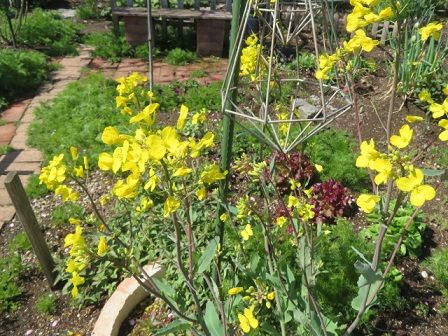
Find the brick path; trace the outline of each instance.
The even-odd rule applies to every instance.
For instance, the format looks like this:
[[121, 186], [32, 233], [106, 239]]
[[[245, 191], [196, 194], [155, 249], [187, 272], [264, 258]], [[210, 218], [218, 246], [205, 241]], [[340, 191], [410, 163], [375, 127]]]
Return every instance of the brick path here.
[[[0, 156], [0, 230], [4, 223], [9, 221], [13, 218], [15, 211], [4, 185], [4, 181], [8, 172], [13, 171], [18, 171], [22, 182], [25, 186], [29, 176], [39, 172], [42, 164], [42, 155], [38, 150], [29, 148], [26, 142], [28, 127], [34, 118], [34, 109], [43, 102], [52, 99], [63, 90], [70, 83], [80, 78], [83, 67], [101, 71], [107, 76], [115, 79], [126, 76], [135, 71], [147, 74], [147, 65], [144, 61], [136, 59], [123, 59], [120, 63], [112, 64], [100, 59], [90, 57], [89, 48], [82, 46], [79, 56], [63, 58], [60, 62], [61, 68], [52, 75], [51, 84], [47, 84], [41, 88], [38, 95], [31, 99], [14, 104], [1, 114], [0, 133], [0, 145], [10, 145], [14, 150], [6, 155]], [[189, 79], [193, 71], [202, 70], [204, 77], [195, 79], [199, 82], [204, 84], [223, 79], [227, 66], [227, 59], [205, 58], [196, 63], [183, 66], [172, 66], [168, 64], [159, 62], [154, 64], [154, 82], [158, 84], [169, 83], [175, 80], [183, 81]]]
[[82, 47], [79, 56], [73, 57], [66, 57], [60, 61], [61, 68], [52, 75], [51, 84], [47, 84], [42, 87], [37, 95], [33, 98], [14, 104], [1, 114], [2, 126], [0, 126], [0, 146], [9, 144], [14, 150], [6, 155], [0, 156], [0, 228], [14, 217], [15, 211], [4, 185], [4, 181], [9, 171], [17, 171], [23, 184], [26, 185], [29, 176], [33, 174], [39, 173], [43, 159], [41, 153], [35, 149], [29, 148], [26, 142], [27, 138], [27, 131], [30, 124], [34, 118], [34, 112], [35, 108], [45, 101], [52, 99], [63, 90], [71, 82], [80, 78], [82, 68], [88, 66], [91, 60], [89, 48]]

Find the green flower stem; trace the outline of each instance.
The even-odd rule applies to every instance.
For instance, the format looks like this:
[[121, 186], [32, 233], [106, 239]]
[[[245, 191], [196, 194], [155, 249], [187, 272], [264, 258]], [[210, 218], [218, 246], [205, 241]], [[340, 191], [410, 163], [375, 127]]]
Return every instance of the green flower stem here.
[[[135, 274], [135, 273], [125, 262], [124, 266], [127, 271], [132, 274], [132, 275], [141, 286], [150, 293], [164, 301], [176, 315], [189, 322], [193, 323], [197, 323], [198, 321], [183, 314], [178, 308], [174, 306], [168, 298], [157, 289], [157, 287], [149, 275], [135, 258], [131, 256], [132, 260], [137, 267], [140, 273], [144, 275], [145, 281], [140, 280], [140, 275]], [[108, 231], [109, 233], [113, 234], [113, 231], [107, 223], [104, 218], [104, 217], [98, 208], [92, 196], [85, 185], [82, 182], [75, 178], [74, 180], [77, 185], [82, 189], [87, 196], [94, 212], [96, 216]], [[129, 249], [128, 245], [123, 242], [120, 238], [115, 235], [113, 237], [120, 245], [126, 249]]]
[[[170, 215], [175, 229], [175, 235], [176, 257], [177, 264], [180, 271], [185, 280], [197, 310], [198, 322], [206, 333], [208, 336], [210, 333], [207, 327], [203, 318], [204, 314], [198, 297], [196, 289], [194, 287], [193, 279], [189, 277], [182, 260], [181, 253], [181, 226], [178, 218], [175, 212]], [[168, 195], [174, 197], [174, 193], [168, 168], [166, 163], [162, 160], [160, 161], [162, 166], [168, 188]]]

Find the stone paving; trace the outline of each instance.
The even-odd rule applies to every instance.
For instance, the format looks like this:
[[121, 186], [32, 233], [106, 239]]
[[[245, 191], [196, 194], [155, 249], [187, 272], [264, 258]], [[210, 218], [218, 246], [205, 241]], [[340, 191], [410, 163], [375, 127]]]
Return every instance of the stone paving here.
[[[62, 91], [70, 83], [81, 78], [84, 68], [101, 71], [107, 76], [115, 79], [126, 76], [136, 71], [146, 75], [148, 70], [146, 62], [136, 59], [124, 59], [119, 63], [111, 64], [101, 59], [96, 58], [92, 59], [90, 55], [91, 48], [82, 45], [79, 56], [63, 58], [60, 62], [61, 68], [52, 75], [51, 83], [44, 85], [33, 99], [29, 99], [14, 104], [1, 114], [0, 123], [0, 146], [9, 144], [14, 151], [0, 157], [0, 230], [4, 223], [9, 221], [13, 218], [15, 211], [4, 185], [6, 175], [11, 171], [17, 171], [24, 186], [30, 175], [39, 173], [43, 159], [42, 155], [38, 150], [30, 148], [27, 144], [27, 130], [34, 117], [34, 110], [43, 102], [51, 100]], [[183, 81], [189, 79], [195, 71], [196, 75], [200, 73], [201, 77], [196, 79], [199, 83], [204, 84], [223, 79], [228, 65], [227, 59], [205, 58], [196, 63], [183, 66], [172, 66], [166, 63], [156, 62], [153, 71], [155, 83], [160, 84], [169, 83], [175, 80]]]

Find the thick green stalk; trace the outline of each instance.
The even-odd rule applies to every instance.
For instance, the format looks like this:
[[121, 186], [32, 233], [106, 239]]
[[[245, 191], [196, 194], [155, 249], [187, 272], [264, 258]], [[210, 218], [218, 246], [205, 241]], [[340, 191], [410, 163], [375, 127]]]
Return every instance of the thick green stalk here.
[[[232, 147], [234, 132], [234, 120], [229, 115], [224, 113], [225, 110], [232, 107], [230, 100], [236, 100], [237, 90], [233, 90], [230, 99], [225, 100], [224, 105], [222, 127], [221, 161], [220, 164], [221, 171], [229, 170], [232, 154]], [[228, 184], [230, 174], [227, 174], [226, 178], [220, 182], [219, 189], [219, 196], [221, 201], [218, 207], [218, 217], [216, 220], [216, 234], [219, 238], [220, 246], [223, 246], [224, 234], [224, 223], [219, 218], [220, 215], [226, 211], [225, 206], [227, 202]], [[245, 0], [234, 0], [233, 2], [231, 27], [230, 36], [230, 49], [229, 54], [231, 55], [237, 46], [236, 43], [242, 12]], [[231, 76], [230, 81], [230, 87], [234, 87], [238, 84], [239, 68], [239, 56], [236, 55], [237, 64], [236, 64], [234, 72]], [[216, 272], [220, 272], [220, 257], [218, 257]], [[218, 285], [218, 278], [215, 273], [213, 277]]]

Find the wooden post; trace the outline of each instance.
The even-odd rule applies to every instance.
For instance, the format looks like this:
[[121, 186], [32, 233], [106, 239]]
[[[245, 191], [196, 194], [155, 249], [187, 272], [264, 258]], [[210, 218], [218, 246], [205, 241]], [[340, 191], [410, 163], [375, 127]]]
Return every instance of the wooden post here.
[[4, 183], [14, 206], [18, 217], [32, 245], [33, 249], [42, 268], [42, 270], [52, 290], [55, 289], [56, 272], [54, 271], [55, 265], [42, 232], [37, 221], [27, 196], [17, 173], [18, 172], [9, 172]]

